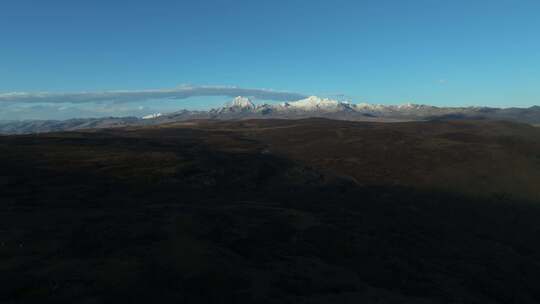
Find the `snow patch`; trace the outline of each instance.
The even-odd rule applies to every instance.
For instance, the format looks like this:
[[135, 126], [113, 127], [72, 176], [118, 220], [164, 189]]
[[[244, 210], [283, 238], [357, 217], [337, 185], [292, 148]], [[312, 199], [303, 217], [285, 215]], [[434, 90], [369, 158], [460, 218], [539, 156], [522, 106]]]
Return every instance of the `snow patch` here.
[[162, 113], [156, 113], [148, 115], [142, 117], [142, 119], [154, 119], [159, 117], [162, 116]]

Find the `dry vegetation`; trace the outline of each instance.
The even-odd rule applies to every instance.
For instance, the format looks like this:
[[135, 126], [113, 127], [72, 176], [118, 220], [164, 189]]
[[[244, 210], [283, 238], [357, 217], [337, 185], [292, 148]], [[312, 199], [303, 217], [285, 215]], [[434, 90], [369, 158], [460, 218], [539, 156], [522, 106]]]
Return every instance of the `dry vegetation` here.
[[435, 122], [380, 124], [313, 119], [296, 121], [201, 122], [166, 126], [8, 137], [0, 137], [0, 303], [145, 303], [152, 302], [211, 303], [540, 303], [540, 212], [538, 183], [540, 176], [540, 131], [530, 126], [499, 122]]

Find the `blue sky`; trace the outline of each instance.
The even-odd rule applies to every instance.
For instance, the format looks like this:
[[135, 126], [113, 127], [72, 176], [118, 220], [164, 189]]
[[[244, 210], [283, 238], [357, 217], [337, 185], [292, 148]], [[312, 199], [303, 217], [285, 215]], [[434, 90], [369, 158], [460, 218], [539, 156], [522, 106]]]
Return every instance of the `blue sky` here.
[[[198, 86], [235, 86], [241, 88], [259, 88], [326, 96], [343, 94], [358, 102], [393, 104], [411, 102], [445, 106], [479, 105], [498, 106], [528, 106], [540, 103], [540, 0], [468, 0], [443, 1], [435, 0], [320, 1], [314, 0], [261, 1], [253, 0], [114, 1], [4, 0], [0, 2], [0, 93], [17, 92], [87, 92], [111, 90], [140, 90], [173, 88], [183, 84]], [[198, 97], [192, 100], [166, 101], [168, 108], [176, 106], [199, 108], [213, 106], [222, 101], [214, 96], [207, 99]], [[132, 103], [133, 107], [157, 110], [165, 107], [162, 100]], [[22, 105], [11, 103], [4, 108]]]

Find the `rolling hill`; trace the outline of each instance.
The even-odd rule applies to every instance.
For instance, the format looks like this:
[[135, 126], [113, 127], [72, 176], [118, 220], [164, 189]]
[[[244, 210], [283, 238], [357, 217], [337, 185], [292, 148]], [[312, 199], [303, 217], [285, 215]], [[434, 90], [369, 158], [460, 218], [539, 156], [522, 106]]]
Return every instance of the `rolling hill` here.
[[540, 228], [539, 181], [540, 130], [526, 124], [491, 121], [446, 121], [383, 123], [339, 121], [318, 118], [299, 120], [190, 121], [156, 125], [0, 137], [0, 303], [145, 303], [149, 302], [222, 303], [540, 303]]

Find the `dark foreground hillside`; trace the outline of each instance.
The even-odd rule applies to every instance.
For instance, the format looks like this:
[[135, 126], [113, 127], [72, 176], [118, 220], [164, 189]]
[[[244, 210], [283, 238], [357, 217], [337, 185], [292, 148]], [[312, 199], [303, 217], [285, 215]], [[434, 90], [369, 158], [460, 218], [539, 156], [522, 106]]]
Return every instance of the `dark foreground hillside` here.
[[523, 125], [489, 122], [445, 122], [390, 124], [369, 124], [320, 120], [296, 121], [201, 122], [137, 129], [121, 129], [0, 138], [0, 303], [540, 303], [540, 206], [536, 200], [540, 161], [539, 130]]

